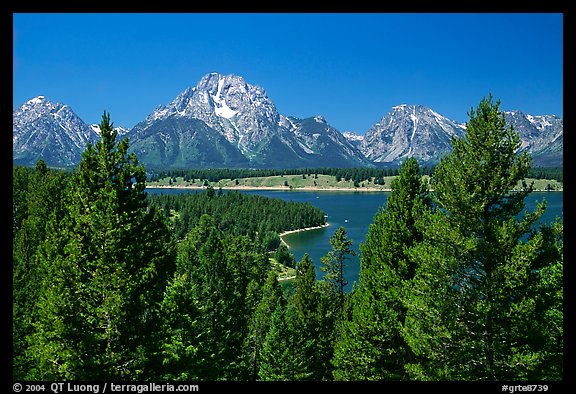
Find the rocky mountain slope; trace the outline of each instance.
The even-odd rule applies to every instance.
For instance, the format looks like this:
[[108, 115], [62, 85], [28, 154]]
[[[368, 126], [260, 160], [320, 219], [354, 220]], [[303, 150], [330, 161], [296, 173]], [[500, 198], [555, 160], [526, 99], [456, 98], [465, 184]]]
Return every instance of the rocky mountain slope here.
[[[303, 120], [281, 115], [262, 87], [249, 84], [241, 76], [212, 73], [203, 77], [195, 87], [186, 89], [168, 104], [160, 106], [132, 129], [128, 135], [134, 146], [134, 151], [150, 165], [176, 167], [183, 166], [207, 165], [207, 156], [189, 149], [189, 144], [182, 140], [199, 133], [206, 139], [218, 142], [217, 152], [208, 149], [212, 162], [219, 162], [221, 166], [239, 166], [280, 168], [319, 166], [356, 167], [370, 164], [361, 152], [347, 141], [337, 129], [331, 127], [321, 116]], [[174, 155], [173, 142], [158, 136], [162, 134], [174, 136], [178, 141], [178, 160]], [[155, 153], [149, 156], [149, 140], [154, 139]], [[176, 132], [175, 126], [181, 131]], [[169, 117], [172, 121], [166, 122]]]
[[[340, 132], [320, 116], [303, 119], [281, 114], [263, 88], [250, 84], [240, 76], [213, 73], [203, 76], [196, 86], [185, 89], [171, 102], [160, 106], [131, 129], [117, 127], [118, 136], [128, 136], [131, 149], [147, 167], [178, 168], [222, 167], [269, 168], [399, 166], [406, 157], [415, 156], [422, 165], [434, 165], [451, 150], [451, 137], [464, 137], [466, 125], [455, 122], [424, 106], [403, 104], [395, 106], [363, 135], [350, 132]], [[41, 95], [28, 101], [13, 111], [13, 163], [33, 166], [40, 157], [52, 166], [72, 166], [78, 163], [88, 141], [96, 141], [99, 137], [99, 125], [86, 125], [68, 105], [51, 102]], [[555, 115], [532, 115], [517, 111], [505, 111], [506, 120], [520, 133], [522, 144], [521, 149], [531, 153], [536, 166], [563, 166], [563, 120]]]
[[78, 163], [88, 141], [96, 141], [99, 137], [96, 132], [79, 118], [69, 106], [59, 103], [55, 103], [48, 100], [43, 96], [39, 96], [24, 103], [13, 112], [13, 163], [27, 165], [34, 165], [40, 157], [48, 164], [52, 166], [70, 166]]
[[465, 134], [465, 126], [450, 120], [430, 109], [421, 105], [403, 105], [396, 106], [377, 123], [368, 130], [360, 145], [360, 150], [373, 162], [392, 165], [399, 165], [407, 157], [416, 156], [422, 164], [430, 164], [437, 163], [442, 156], [451, 150], [451, 136], [460, 137]]

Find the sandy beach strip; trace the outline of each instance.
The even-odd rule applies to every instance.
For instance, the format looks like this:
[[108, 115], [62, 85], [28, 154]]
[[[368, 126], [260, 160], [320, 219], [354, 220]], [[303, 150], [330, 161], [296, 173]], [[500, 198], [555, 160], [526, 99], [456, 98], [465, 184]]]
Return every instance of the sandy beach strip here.
[[329, 223], [327, 223], [322, 225], [298, 229], [283, 232], [278, 236], [282, 237], [289, 234], [307, 231], [312, 230], [325, 228], [329, 226]]
[[294, 230], [286, 231], [280, 234], [279, 235], [281, 242], [289, 248], [290, 248], [290, 245], [285, 241], [283, 237], [290, 234], [296, 233], [313, 230], [329, 227], [329, 223], [326, 223], [326, 224], [318, 226], [303, 228]]

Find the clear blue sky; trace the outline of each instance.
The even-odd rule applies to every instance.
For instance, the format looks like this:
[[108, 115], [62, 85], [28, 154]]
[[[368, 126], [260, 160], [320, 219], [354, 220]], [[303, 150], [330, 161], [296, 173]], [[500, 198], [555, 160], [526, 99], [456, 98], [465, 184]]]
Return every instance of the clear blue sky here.
[[456, 121], [467, 122], [469, 110], [490, 93], [502, 102], [503, 110], [520, 110], [533, 115], [554, 114], [563, 117], [563, 15], [559, 13], [369, 14], [282, 14], [171, 14], [167, 13], [103, 14], [17, 14], [13, 15], [13, 108], [40, 94], [52, 101], [68, 104], [86, 123], [99, 123], [104, 110], [109, 112], [115, 125], [131, 128], [161, 104], [167, 104], [186, 88], [194, 86], [206, 73], [239, 74], [252, 84], [262, 86], [282, 114], [304, 118], [321, 114], [339, 131], [353, 131], [363, 134], [396, 104], [422, 104]]

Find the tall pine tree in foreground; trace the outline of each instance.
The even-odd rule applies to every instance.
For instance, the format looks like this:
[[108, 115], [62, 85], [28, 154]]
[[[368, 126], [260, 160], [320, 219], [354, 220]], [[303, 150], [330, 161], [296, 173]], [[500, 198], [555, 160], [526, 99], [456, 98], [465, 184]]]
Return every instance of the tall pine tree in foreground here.
[[322, 265], [321, 270], [324, 274], [324, 280], [338, 297], [337, 305], [341, 313], [344, 309], [345, 297], [345, 287], [348, 283], [344, 276], [346, 261], [349, 257], [355, 255], [355, 251], [351, 249], [352, 240], [348, 239], [345, 227], [339, 227], [330, 238], [330, 244], [332, 249], [325, 256], [321, 258]]
[[128, 139], [118, 140], [109, 115], [105, 112], [100, 123], [101, 139], [94, 145], [88, 145], [65, 193], [64, 200], [65, 211], [61, 220], [54, 219], [49, 222], [46, 241], [40, 245], [39, 266], [43, 280], [37, 305], [38, 317], [30, 340], [29, 355], [35, 359], [35, 369], [30, 373], [33, 379], [86, 379], [134, 379], [144, 377], [151, 356], [158, 351], [152, 339], [159, 328], [160, 321], [158, 311], [168, 279], [172, 276], [175, 265], [175, 247], [171, 232], [162, 217], [147, 207], [145, 189], [145, 168], [139, 164], [134, 154], [128, 154]]
[[334, 378], [346, 380], [547, 380], [562, 379], [563, 351], [562, 273], [563, 269], [563, 227], [560, 219], [548, 226], [536, 223], [545, 209], [545, 203], [539, 204], [534, 212], [524, 212], [524, 199], [531, 191], [530, 185], [518, 193], [511, 190], [527, 176], [531, 158], [524, 153], [517, 153], [520, 146], [519, 134], [507, 124], [497, 102], [490, 97], [482, 100], [476, 110], [471, 110], [465, 138], [453, 139], [453, 152], [442, 159], [433, 174], [431, 185], [434, 191], [429, 194], [419, 178], [415, 160], [407, 160], [393, 186], [393, 191], [385, 207], [377, 215], [362, 246], [360, 279], [351, 296], [351, 313], [342, 323], [333, 358]]
[[471, 111], [465, 138], [453, 139], [453, 151], [436, 167], [432, 180], [435, 199], [435, 211], [424, 215], [415, 225], [423, 234], [422, 241], [414, 244], [408, 253], [416, 268], [411, 287], [405, 294], [404, 303], [407, 308], [403, 337], [418, 358], [406, 366], [412, 377], [418, 379], [496, 380], [562, 379], [562, 301], [563, 233], [561, 221], [551, 225], [535, 225], [545, 209], [545, 203], [539, 204], [534, 212], [524, 212], [524, 199], [531, 190], [530, 186], [519, 192], [510, 191], [527, 175], [531, 160], [526, 153], [517, 153], [520, 146], [519, 136], [512, 126], [506, 124], [504, 114], [491, 96], [481, 100], [477, 109]]
[[416, 158], [410, 158], [405, 161], [398, 176], [391, 183], [392, 192], [385, 205], [378, 213], [370, 227], [364, 243], [360, 245], [361, 252], [359, 282], [353, 292], [351, 299], [351, 317], [342, 322], [341, 335], [335, 346], [334, 368], [334, 377], [338, 380], [394, 380], [407, 378], [404, 366], [413, 356], [402, 335], [407, 307], [402, 303], [407, 284], [413, 278], [416, 268], [406, 254], [406, 250], [415, 243], [421, 241], [423, 235], [415, 228], [415, 222], [429, 207], [427, 184], [422, 180]]

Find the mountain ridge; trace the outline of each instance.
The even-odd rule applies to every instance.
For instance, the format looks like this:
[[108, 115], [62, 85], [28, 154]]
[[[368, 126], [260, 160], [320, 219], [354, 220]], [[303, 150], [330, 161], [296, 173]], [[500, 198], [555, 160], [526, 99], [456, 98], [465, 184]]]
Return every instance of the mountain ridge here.
[[[268, 168], [323, 167], [397, 166], [407, 157], [414, 156], [424, 165], [435, 164], [451, 150], [451, 138], [464, 136], [466, 125], [449, 119], [425, 106], [417, 104], [402, 104], [394, 106], [363, 135], [350, 132], [341, 132], [329, 124], [323, 116], [319, 115], [303, 119], [280, 113], [262, 87], [249, 84], [241, 75], [210, 73], [202, 77], [196, 86], [186, 88], [169, 103], [160, 105], [132, 128], [117, 127], [118, 135], [129, 137], [131, 150], [137, 154], [141, 162], [150, 167], [223, 167]], [[98, 140], [99, 125], [87, 125], [67, 105], [49, 102], [44, 96], [39, 96], [24, 103], [13, 112], [13, 163], [31, 165], [41, 157], [50, 165], [63, 166], [77, 164], [87, 142]], [[507, 122], [519, 131], [522, 143], [520, 150], [525, 150], [533, 155], [535, 165], [562, 166], [563, 120], [556, 115], [531, 115], [518, 110], [504, 111]]]
[[302, 166], [336, 166], [345, 167], [370, 165], [370, 163], [358, 149], [353, 146], [334, 128], [327, 123], [323, 117], [318, 116], [305, 120], [280, 114], [276, 107], [263, 88], [247, 83], [243, 77], [232, 74], [224, 75], [216, 73], [211, 73], [204, 76], [195, 87], [187, 88], [168, 104], [159, 106], [141, 122], [136, 125], [128, 134], [131, 140], [138, 141], [144, 137], [146, 129], [169, 116], [179, 117], [180, 124], [185, 124], [188, 119], [198, 119], [224, 138], [248, 160], [248, 166], [272, 168]]

